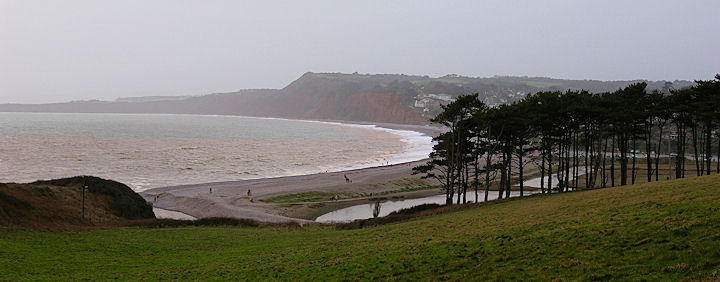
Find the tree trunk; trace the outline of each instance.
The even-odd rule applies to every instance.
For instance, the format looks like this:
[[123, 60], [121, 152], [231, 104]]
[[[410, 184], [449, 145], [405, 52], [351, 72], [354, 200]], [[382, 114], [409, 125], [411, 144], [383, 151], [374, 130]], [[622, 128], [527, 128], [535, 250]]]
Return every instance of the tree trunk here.
[[565, 182], [564, 180], [565, 187], [565, 191], [569, 191], [570, 185], [570, 163], [571, 155], [570, 151], [572, 143], [572, 132], [569, 132], [567, 136], [566, 158], [565, 161], [566, 162], [565, 167]]
[[597, 187], [598, 174], [601, 168], [601, 162], [606, 158], [600, 158], [600, 155], [597, 153], [601, 150], [600, 146], [602, 146], [602, 140], [595, 140], [599, 142], [593, 142], [593, 146], [591, 148], [593, 151], [591, 162], [591, 170], [592, 172], [590, 188], [593, 189]]
[[545, 160], [546, 158], [545, 153], [545, 149], [543, 148], [541, 148], [541, 188], [541, 193], [544, 194], [545, 194], [545, 182], [544, 184], [545, 176]]
[[676, 124], [677, 132], [677, 140], [675, 140], [675, 179], [683, 178], [682, 177], [682, 161], [680, 157], [682, 153], [682, 143], [680, 135], [682, 131], [682, 124]]
[[611, 162], [610, 173], [611, 183], [611, 187], [615, 187], [615, 139], [616, 139], [614, 135], [612, 138], [612, 143]]
[[704, 133], [700, 133], [705, 131], [701, 130], [703, 129], [699, 129], [698, 132], [700, 136], [699, 145], [700, 149], [699, 150], [700, 154], [698, 155], [696, 154], [697, 159], [698, 157], [700, 168], [700, 173], [699, 171], [700, 176], [704, 175], [705, 173], [705, 158], [704, 160], [705, 140]]
[[585, 168], [585, 172], [587, 176], [586, 179], [586, 189], [594, 188], [594, 184], [596, 179], [597, 167], [596, 163], [597, 159], [595, 155], [596, 151], [595, 142], [595, 137], [594, 133], [590, 130], [591, 134], [585, 142], [591, 144], [587, 148], [585, 154], [585, 160], [589, 165]]
[[574, 162], [573, 169], [574, 173], [573, 178], [573, 185], [574, 183], [573, 189], [574, 191], [578, 189], [579, 183], [579, 166], [580, 164], [578, 146], [579, 148], [579, 134], [580, 132], [579, 127], [576, 129], [575, 136], [575, 140], [574, 144], [575, 144], [573, 152], [574, 156]]
[[663, 134], [664, 122], [659, 125], [659, 136], [657, 148], [655, 158], [655, 175], [656, 181], [659, 181], [659, 160], [662, 146], [661, 148]]
[[505, 152], [503, 152], [502, 155], [503, 160], [502, 161], [501, 176], [500, 185], [498, 189], [498, 199], [502, 199], [503, 197], [505, 184], [506, 178], [506, 165], [507, 167], [506, 161]]
[[691, 128], [693, 139], [694, 158], [696, 167], [696, 172], [697, 176], [701, 176], [701, 173], [700, 164], [698, 160], [698, 155], [697, 134], [697, 124], [694, 122]]
[[631, 184], [635, 184], [636, 176], [636, 154], [637, 150], [636, 141], [638, 139], [634, 138], [633, 137], [632, 144], [633, 148], [632, 157], [632, 167], [631, 174], [632, 172], [631, 179]]
[[591, 166], [589, 171], [588, 168], [588, 164], [592, 165], [592, 146], [590, 145], [592, 142], [591, 134], [590, 133], [589, 124], [586, 124], [585, 135], [585, 150], [584, 154], [585, 158], [584, 160], [585, 166], [585, 187], [586, 189], [590, 188], [591, 175], [590, 170], [592, 170]]
[[709, 175], [711, 174], [711, 159], [712, 153], [711, 142], [712, 144], [711, 135], [711, 127], [712, 121], [709, 121], [707, 125], [706, 126], [706, 151], [704, 155], [706, 163], [706, 174]]
[[465, 170], [465, 176], [463, 188], [463, 203], [467, 203], [467, 191], [469, 184], [469, 171], [468, 164], [467, 164], [464, 166]]
[[681, 178], [685, 178], [686, 170], [686, 161], [685, 154], [687, 138], [686, 137], [686, 128], [683, 124], [683, 133], [681, 138], [682, 142], [681, 150], [682, 154], [681, 159], [681, 168], [682, 166], [681, 173], [682, 173]]
[[479, 140], [476, 140], [475, 147], [474, 158], [474, 183], [475, 203], [479, 202], [478, 201], [478, 197], [479, 197], [478, 193], [479, 179], [479, 163], [480, 159], [479, 149], [480, 151], [479, 144]]
[[601, 182], [602, 180], [601, 187], [606, 189], [607, 185], [606, 164], [607, 156], [608, 141], [608, 137], [604, 137], [604, 146], [602, 154], [603, 157], [602, 162], [602, 173]]
[[492, 154], [491, 154], [489, 142], [488, 143], [488, 150], [486, 159], [485, 174], [485, 190], [484, 201], [486, 202], [488, 201], [490, 182], [490, 170], [492, 162]]
[[508, 156], [507, 160], [508, 159], [507, 169], [508, 169], [506, 185], [506, 191], [505, 198], [509, 198], [510, 197], [511, 187], [512, 164], [512, 151], [508, 151], [507, 156]]
[[458, 175], [457, 179], [458, 179], [457, 195], [456, 204], [460, 204], [461, 202], [463, 186], [463, 182], [464, 176], [462, 165], [458, 164]]
[[[453, 187], [452, 185], [453, 181], [451, 175], [455, 173], [452, 171], [451, 170], [448, 174], [448, 177], [446, 177], [446, 201], [446, 205], [451, 205], [452, 203], [452, 199]], [[449, 170], [451, 169], [449, 168], [448, 168]]]
[[620, 185], [623, 186], [627, 185], [628, 163], [628, 158], [627, 154], [628, 150], [628, 141], [625, 132], [620, 135], [618, 146], [619, 144], [620, 156], [620, 162], [621, 174]]
[[524, 181], [523, 170], [523, 147], [524, 146], [520, 145], [520, 151], [518, 155], [519, 167], [519, 183], [520, 195], [521, 197], [524, 196], [524, 186], [523, 179]]
[[552, 193], [552, 162], [553, 158], [552, 151], [552, 147], [549, 147], [548, 150], [549, 151], [548, 158], [548, 186], [547, 184], [548, 193]]
[[[565, 145], [561, 143], [560, 145], [559, 143], [558, 154], [558, 168], [556, 174], [556, 175], [558, 182], [558, 192], [564, 192], [565, 183], [564, 182], [564, 174], [565, 158], [564, 160], [565, 154]], [[562, 140], [565, 140], [564, 136]]]
[[645, 140], [646, 144], [645, 144], [647, 171], [647, 181], [648, 183], [652, 181], [652, 158], [651, 154], [652, 146], [651, 142], [652, 128], [652, 123], [650, 123], [646, 130], [646, 136]]

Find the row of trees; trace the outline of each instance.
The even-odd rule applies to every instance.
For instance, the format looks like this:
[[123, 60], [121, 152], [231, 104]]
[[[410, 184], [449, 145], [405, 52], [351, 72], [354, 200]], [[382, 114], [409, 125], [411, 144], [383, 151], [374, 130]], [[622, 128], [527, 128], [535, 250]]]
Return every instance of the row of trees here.
[[[674, 160], [674, 178], [686, 177], [688, 157], [694, 161], [696, 175], [711, 174], [713, 143], [720, 147], [720, 74], [707, 81], [698, 80], [693, 87], [676, 90], [669, 83], [662, 90], [646, 91], [646, 82], [636, 83], [613, 92], [591, 94], [586, 91], [538, 92], [512, 104], [490, 107], [478, 98], [477, 94], [460, 96], [453, 102], [443, 107], [443, 111], [430, 121], [447, 126], [447, 132], [435, 138], [436, 143], [427, 163], [414, 168], [414, 172], [439, 181], [446, 195], [447, 204], [467, 202], [468, 189], [474, 193], [476, 203], [482, 193], [486, 201], [492, 185], [497, 185], [499, 198], [509, 197], [515, 175], [521, 196], [525, 192], [523, 187], [524, 169], [529, 163], [540, 172], [542, 193], [561, 192], [578, 189], [604, 187], [635, 183], [643, 169], [648, 182], [660, 180], [660, 159]], [[584, 177], [584, 184], [580, 185], [579, 177]], [[720, 150], [715, 149], [716, 154], [720, 160]], [[715, 169], [720, 174], [720, 162]]]

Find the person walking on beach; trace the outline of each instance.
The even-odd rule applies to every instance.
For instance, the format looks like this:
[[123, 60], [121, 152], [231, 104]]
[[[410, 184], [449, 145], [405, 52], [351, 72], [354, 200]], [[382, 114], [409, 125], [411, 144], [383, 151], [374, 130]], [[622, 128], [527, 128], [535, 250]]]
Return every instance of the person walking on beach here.
[[349, 183], [350, 181], [348, 177], [347, 178], [347, 174], [344, 174], [344, 176], [346, 183]]
[[212, 188], [209, 188], [209, 193], [212, 193]]
[[249, 188], [247, 191], [247, 196], [250, 197], [251, 195], [251, 191]]

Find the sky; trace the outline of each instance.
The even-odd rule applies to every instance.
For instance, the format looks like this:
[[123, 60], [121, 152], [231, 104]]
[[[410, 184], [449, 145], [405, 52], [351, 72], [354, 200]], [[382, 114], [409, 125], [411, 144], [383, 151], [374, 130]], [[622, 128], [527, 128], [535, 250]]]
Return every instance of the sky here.
[[612, 1], [423, 1], [419, 0], [397, 1], [238, 1], [130, 0], [116, 1], [94, 0], [82, 1], [0, 0], [0, 103], [39, 103], [140, 96], [196, 95], [256, 88], [282, 88], [306, 72], [395, 73], [440, 76], [451, 74], [478, 77], [501, 75], [551, 77], [555, 78], [613, 80], [647, 79], [651, 80], [710, 79], [720, 70], [720, 1], [666, 1], [662, 0]]

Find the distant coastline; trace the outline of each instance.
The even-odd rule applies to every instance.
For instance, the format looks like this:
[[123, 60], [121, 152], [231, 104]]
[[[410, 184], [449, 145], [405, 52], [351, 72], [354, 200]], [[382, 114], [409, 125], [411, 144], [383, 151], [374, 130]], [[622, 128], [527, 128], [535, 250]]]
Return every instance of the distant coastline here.
[[[176, 114], [229, 115], [261, 117], [265, 116], [304, 120], [332, 120], [343, 121], [427, 125], [429, 119], [442, 111], [442, 106], [460, 95], [479, 93], [481, 99], [489, 105], [497, 105], [511, 103], [533, 93], [541, 91], [561, 91], [583, 89], [593, 93], [613, 91], [641, 80], [613, 81], [575, 80], [529, 77], [490, 77], [486, 78], [451, 75], [440, 77], [394, 74], [363, 74], [317, 73], [308, 72], [281, 89], [247, 89], [224, 93], [203, 94], [198, 92], [196, 96], [153, 96], [122, 98], [112, 101], [89, 100], [42, 104], [0, 104], [0, 112], [54, 112], [77, 113], [153, 113]], [[679, 89], [693, 85], [692, 81], [648, 81], [650, 89]]]

